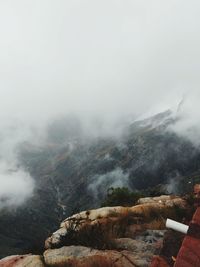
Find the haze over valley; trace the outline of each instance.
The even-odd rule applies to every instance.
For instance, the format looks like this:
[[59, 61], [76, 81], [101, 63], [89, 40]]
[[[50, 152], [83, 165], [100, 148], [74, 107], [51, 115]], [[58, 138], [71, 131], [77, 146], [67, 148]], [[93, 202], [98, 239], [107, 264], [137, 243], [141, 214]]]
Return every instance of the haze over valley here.
[[199, 73], [200, 65], [200, 19], [198, 11], [200, 7], [199, 1], [171, 0], [166, 2], [158, 0], [128, 0], [124, 1], [68, 0], [19, 1], [7, 0], [0, 3], [0, 145], [0, 256], [33, 252], [42, 253], [44, 241], [57, 227], [64, 218], [82, 210], [100, 207], [106, 196], [108, 188], [125, 187], [132, 191], [143, 193], [159, 190], [167, 194], [184, 194], [190, 191], [194, 182], [200, 182], [200, 127], [199, 120], [200, 78]]

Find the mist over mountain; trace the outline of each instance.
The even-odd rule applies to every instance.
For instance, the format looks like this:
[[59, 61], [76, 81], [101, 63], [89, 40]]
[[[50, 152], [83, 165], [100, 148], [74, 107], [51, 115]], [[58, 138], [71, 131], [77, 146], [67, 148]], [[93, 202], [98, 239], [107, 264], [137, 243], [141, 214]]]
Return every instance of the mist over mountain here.
[[[182, 171], [183, 165], [193, 161], [193, 157], [198, 153], [199, 147], [196, 137], [190, 135], [186, 136], [187, 131], [180, 132], [179, 128], [182, 123], [182, 117], [176, 112], [168, 110], [155, 115], [138, 120], [125, 120], [122, 122], [117, 121], [110, 123], [98, 119], [85, 122], [75, 115], [70, 115], [62, 116], [50, 121], [42, 128], [36, 128], [19, 123], [13, 122], [1, 129], [1, 150], [0, 165], [1, 177], [0, 181], [1, 189], [0, 194], [1, 204], [0, 208], [8, 208], [17, 207], [32, 195], [35, 186], [37, 187], [39, 183], [37, 176], [41, 176], [45, 168], [53, 171], [56, 167], [60, 157], [66, 158], [66, 162], [66, 166], [77, 165], [81, 168], [81, 166], [98, 166], [92, 174], [86, 173], [85, 181], [88, 191], [98, 200], [97, 194], [101, 195], [100, 199], [105, 196], [106, 188], [113, 186], [125, 186], [134, 189], [139, 189], [155, 185], [159, 182], [164, 183], [176, 177], [186, 175]], [[195, 125], [187, 132], [199, 133], [193, 130]], [[168, 165], [170, 165], [170, 170], [165, 174]], [[173, 161], [173, 159], [181, 154], [180, 158]], [[146, 176], [150, 176], [150, 183], [147, 179]], [[100, 150], [105, 150], [102, 156]], [[78, 184], [80, 176], [76, 177]], [[98, 160], [98, 152], [101, 156]], [[104, 190], [104, 195], [100, 189]], [[69, 156], [69, 163], [67, 160]], [[162, 174], [162, 167], [164, 170]]]
[[[200, 112], [198, 100], [200, 96], [199, 87], [199, 69], [200, 55], [199, 50], [200, 40], [199, 35], [200, 21], [198, 11], [200, 6], [199, 2], [195, 0], [192, 4], [184, 0], [169, 1], [161, 4], [159, 0], [147, 1], [103, 1], [99, 2], [88, 0], [83, 3], [79, 0], [71, 1], [60, 0], [58, 4], [51, 0], [45, 0], [41, 3], [30, 0], [29, 6], [25, 0], [17, 2], [10, 0], [0, 3], [0, 31], [1, 35], [0, 52], [1, 61], [0, 66], [0, 186], [3, 190], [0, 194], [0, 207], [22, 203], [33, 192], [35, 185], [34, 179], [19, 160], [18, 150], [19, 144], [28, 142], [34, 149], [39, 151], [51, 146], [58, 151], [63, 145], [73, 152], [77, 147], [92, 146], [87, 144], [109, 138], [112, 142], [117, 143], [116, 139], [123, 136], [124, 128], [128, 127], [133, 121], [142, 120], [169, 109], [173, 111], [173, 117], [177, 118], [176, 123], [170, 124], [170, 130], [198, 147], [200, 138], [199, 120]], [[105, 178], [96, 174], [100, 181]], [[129, 177], [129, 173], [123, 173], [124, 177]], [[55, 165], [53, 157], [50, 164]], [[124, 171], [119, 168], [119, 173]]]
[[[88, 133], [77, 118], [70, 116], [60, 118], [48, 124], [46, 132], [40, 142], [30, 143], [31, 139], [16, 143], [17, 166], [30, 176], [34, 186], [30, 185], [23, 189], [25, 197], [19, 190], [18, 194], [23, 201], [19, 203], [11, 203], [1, 197], [2, 205], [0, 211], [0, 235], [2, 241], [0, 245], [1, 257], [11, 254], [17, 254], [33, 251], [39, 253], [42, 249], [45, 238], [58, 227], [59, 222], [67, 216], [84, 209], [96, 208], [100, 206], [110, 187], [127, 187], [131, 190], [137, 191], [151, 189], [160, 184], [169, 193], [184, 193], [190, 190], [194, 181], [199, 181], [200, 169], [200, 151], [198, 146], [193, 144], [190, 140], [182, 136], [177, 135], [172, 129], [179, 119], [171, 111], [167, 110], [154, 116], [133, 122], [122, 127], [120, 135], [97, 136], [89, 137]], [[12, 186], [6, 191], [11, 194]], [[19, 174], [19, 170], [15, 170], [15, 174]], [[19, 177], [23, 179], [22, 172]], [[20, 184], [20, 180], [15, 181]]]
[[43, 248], [43, 242], [48, 235], [56, 229], [63, 218], [79, 210], [99, 207], [110, 187], [126, 187], [134, 191], [156, 190], [159, 185], [168, 193], [181, 193], [189, 191], [194, 182], [199, 182], [200, 172], [200, 127], [199, 120], [200, 78], [199, 74], [200, 56], [200, 30], [199, 1], [173, 0], [164, 1], [156, 0], [100, 0], [58, 0], [29, 0], [9, 0], [0, 2], [0, 174], [0, 257], [29, 252], [39, 253]]

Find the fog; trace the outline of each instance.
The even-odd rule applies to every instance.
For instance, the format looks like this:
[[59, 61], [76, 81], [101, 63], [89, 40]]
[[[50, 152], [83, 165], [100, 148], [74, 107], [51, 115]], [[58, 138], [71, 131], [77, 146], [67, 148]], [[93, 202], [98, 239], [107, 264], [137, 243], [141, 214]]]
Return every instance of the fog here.
[[30, 177], [29, 173], [28, 173], [23, 170], [18, 168], [14, 165], [9, 164], [9, 166], [7, 163], [1, 162], [0, 169], [0, 179], [1, 183], [0, 192], [0, 209], [5, 208], [10, 208], [15, 207], [23, 203], [27, 198], [32, 196], [34, 185], [33, 179]]
[[122, 169], [121, 168], [117, 168], [112, 171], [106, 173], [102, 175], [97, 175], [93, 177], [89, 185], [88, 186], [88, 191], [93, 194], [93, 198], [94, 197], [96, 201], [100, 201], [98, 200], [106, 197], [106, 191], [105, 189], [120, 187], [129, 187], [129, 183], [128, 181], [129, 175], [128, 173], [124, 173]]
[[[22, 122], [20, 141], [26, 132], [27, 125], [34, 127], [42, 127], [54, 118], [68, 114], [77, 114], [83, 122], [92, 125], [89, 121], [96, 123], [97, 131], [101, 133], [109, 132], [116, 128], [116, 121], [129, 121], [170, 108], [177, 112], [180, 119], [173, 129], [178, 133], [187, 137], [196, 144], [200, 136], [199, 121], [200, 109], [198, 103], [200, 96], [200, 78], [199, 74], [200, 64], [200, 19], [199, 14], [200, 2], [196, 0], [189, 1], [183, 0], [171, 0], [167, 1], [153, 0], [104, 0], [100, 1], [92, 0], [61, 0], [57, 1], [49, 0], [1, 0], [0, 5], [0, 118], [4, 134], [7, 122]], [[11, 135], [10, 155], [14, 156], [16, 143]], [[102, 121], [106, 122], [103, 127], [98, 128]], [[0, 177], [0, 185], [4, 179]], [[184, 99], [180, 107], [179, 102]]]
[[0, 2], [0, 31], [1, 35], [0, 52], [0, 113], [3, 118], [15, 116], [24, 119], [32, 119], [37, 121], [68, 112], [73, 112], [88, 116], [92, 113], [104, 116], [118, 117], [120, 115], [140, 114], [146, 112], [154, 107], [161, 109], [177, 104], [185, 92], [199, 94], [199, 70], [200, 54], [199, 50], [200, 38], [199, 34], [200, 26], [200, 20], [198, 12], [200, 5], [198, 1], [175, 0], [167, 1], [128, 0], [124, 1], [115, 0], [103, 1], [90, 0], [82, 1], [61, 0], [57, 1], [47, 0], [14, 1], [9, 0]]

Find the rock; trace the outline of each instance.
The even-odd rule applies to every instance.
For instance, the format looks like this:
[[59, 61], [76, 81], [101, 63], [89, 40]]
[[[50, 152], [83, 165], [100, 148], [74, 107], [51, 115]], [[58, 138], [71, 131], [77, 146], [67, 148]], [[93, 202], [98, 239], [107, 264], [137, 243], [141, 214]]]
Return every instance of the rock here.
[[160, 195], [162, 196], [154, 197], [150, 197], [140, 198], [137, 203], [139, 204], [152, 203], [159, 203], [157, 202], [165, 204], [168, 201], [172, 201], [177, 198], [176, 196], [168, 195]]
[[42, 258], [43, 257], [34, 255], [28, 254], [26, 255], [21, 255], [11, 256], [4, 258], [1, 260], [0, 261], [0, 267], [42, 267], [46, 266], [43, 264]]
[[60, 229], [53, 233], [51, 237], [46, 239], [45, 244], [45, 248], [49, 248], [52, 247], [53, 244], [59, 244], [63, 236], [64, 237], [67, 233], [67, 228], [63, 227], [60, 228]]
[[[154, 230], [161, 230], [165, 229], [165, 219], [170, 215], [171, 219], [176, 212], [176, 207], [186, 208], [186, 202], [182, 198], [174, 196], [160, 196], [162, 197], [143, 198], [139, 200], [139, 203], [144, 203], [131, 207], [106, 207], [94, 210], [83, 211], [83, 212], [74, 215], [64, 220], [61, 224], [61, 228], [57, 231], [52, 234], [52, 236], [47, 239], [45, 243], [45, 248], [58, 248], [65, 245], [65, 242], [68, 238], [67, 244], [69, 245], [73, 245], [73, 243], [70, 244], [70, 238], [67, 237], [72, 231], [78, 233], [83, 229], [89, 227], [93, 231], [95, 227], [100, 228], [105, 233], [112, 238], [125, 237], [129, 237], [133, 238], [143, 231], [147, 229]], [[90, 246], [90, 244], [80, 244]]]
[[162, 240], [163, 240], [163, 238], [166, 232], [166, 230], [147, 230], [145, 231], [138, 236], [136, 238], [137, 242], [139, 240], [145, 241], [143, 242], [150, 244], [154, 243], [159, 242]]
[[134, 238], [136, 239], [126, 238], [120, 238], [112, 240], [113, 248], [122, 250], [126, 250], [131, 251], [136, 253], [147, 252], [153, 255], [158, 253], [162, 247], [162, 243], [165, 231], [151, 230], [147, 230]]
[[68, 227], [69, 223], [72, 221], [79, 221], [81, 222], [87, 220], [93, 221], [97, 220], [101, 218], [116, 217], [117, 217], [124, 212], [127, 211], [128, 208], [119, 206], [115, 207], [105, 207], [97, 209], [89, 210], [81, 212], [70, 217], [69, 217], [62, 222], [60, 226], [63, 227]]
[[[111, 266], [116, 267], [130, 267], [134, 266], [141, 267], [146, 267], [150, 265], [154, 254], [158, 254], [164, 248], [163, 238], [165, 231], [165, 219], [169, 215], [171, 219], [177, 213], [177, 206], [183, 208], [187, 207], [186, 203], [183, 199], [173, 196], [162, 196], [153, 198], [144, 198], [139, 200], [138, 205], [131, 207], [107, 207], [94, 210], [87, 210], [74, 215], [64, 220], [61, 224], [61, 228], [55, 232], [46, 240], [45, 245], [47, 249], [44, 253], [44, 264], [41, 256], [28, 255], [7, 257], [0, 261], [0, 267], [42, 267], [46, 266], [59, 267], [68, 266], [73, 267], [107, 267]], [[154, 258], [154, 264], [166, 267], [164, 259]]]
[[144, 253], [142, 252], [148, 251], [149, 248], [150, 250], [151, 245], [148, 244], [143, 241], [141, 241], [129, 238], [121, 238], [113, 240], [113, 248], [117, 250], [126, 250], [131, 251], [137, 253]]
[[152, 258], [147, 259], [143, 257], [142, 252], [139, 256], [129, 251], [124, 250], [119, 252], [118, 251], [108, 250], [103, 251], [99, 250], [96, 250], [89, 248], [81, 246], [70, 246], [66, 247], [63, 247], [59, 249], [47, 250], [44, 254], [45, 262], [48, 266], [53, 267], [60, 267], [64, 266], [77, 267], [105, 267], [109, 266], [118, 267], [131, 267], [135, 266], [140, 267], [147, 267], [151, 259]]

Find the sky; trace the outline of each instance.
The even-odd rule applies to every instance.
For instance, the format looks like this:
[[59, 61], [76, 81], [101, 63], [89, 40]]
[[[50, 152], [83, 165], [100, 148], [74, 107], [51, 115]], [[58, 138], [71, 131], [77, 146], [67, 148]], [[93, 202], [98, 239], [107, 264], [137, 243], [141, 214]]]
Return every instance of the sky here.
[[200, 19], [198, 11], [200, 7], [199, 1], [173, 0], [166, 1], [158, 0], [103, 0], [99, 1], [95, 0], [17, 0], [0, 0], [0, 9], [0, 118], [5, 119], [12, 117], [38, 121], [69, 112], [73, 112], [87, 116], [93, 114], [115, 117], [132, 114], [139, 115], [153, 109], [164, 109], [170, 106], [176, 106], [184, 94], [190, 94], [195, 98], [200, 96], [199, 90], [200, 80], [199, 72], [200, 66]]
[[[0, 145], [1, 149], [0, 162], [0, 185], [6, 189], [0, 192], [0, 208], [5, 199], [10, 203], [20, 203], [25, 197], [16, 201], [15, 187], [13, 190], [13, 198], [8, 200], [7, 196], [12, 194], [7, 188], [21, 177], [20, 188], [33, 188], [33, 182], [23, 169], [19, 169], [14, 150], [16, 144], [27, 136], [27, 125], [32, 124], [40, 125], [58, 116], [75, 113], [82, 118], [97, 117], [109, 122], [118, 119], [135, 118], [163, 111], [169, 108], [176, 110], [181, 101], [178, 111], [180, 119], [174, 130], [180, 134], [190, 137], [196, 144], [200, 138], [200, 128], [199, 124], [200, 110], [199, 104], [200, 94], [200, 33], [200, 2], [196, 0], [100, 0], [0, 0]], [[13, 134], [12, 122], [23, 126], [17, 127], [17, 134]], [[19, 128], [24, 129], [20, 134]], [[28, 195], [33, 191], [29, 190]]]

